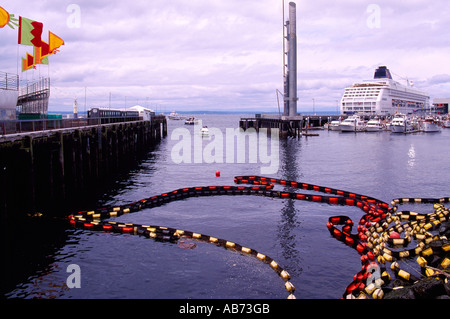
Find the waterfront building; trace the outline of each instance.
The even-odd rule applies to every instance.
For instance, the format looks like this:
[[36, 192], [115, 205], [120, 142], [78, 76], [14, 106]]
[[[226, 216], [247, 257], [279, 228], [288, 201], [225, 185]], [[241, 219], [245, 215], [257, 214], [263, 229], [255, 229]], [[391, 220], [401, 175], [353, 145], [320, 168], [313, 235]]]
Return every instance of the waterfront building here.
[[436, 98], [434, 99], [433, 100], [433, 105], [432, 109], [435, 113], [442, 114], [448, 114], [449, 110], [450, 98]]

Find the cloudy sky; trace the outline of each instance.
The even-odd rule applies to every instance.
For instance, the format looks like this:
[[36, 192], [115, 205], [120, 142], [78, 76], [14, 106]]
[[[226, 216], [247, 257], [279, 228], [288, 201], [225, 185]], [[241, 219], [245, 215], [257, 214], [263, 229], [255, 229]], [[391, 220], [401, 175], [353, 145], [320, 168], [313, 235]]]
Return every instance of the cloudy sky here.
[[[49, 111], [67, 111], [72, 109], [73, 100], [77, 98], [80, 111], [95, 106], [128, 107], [138, 104], [151, 107], [164, 112], [198, 110], [240, 110], [261, 112], [278, 110], [276, 90], [283, 90], [282, 24], [283, 20], [282, 0], [68, 0], [0, 0], [0, 6], [17, 17], [21, 16], [44, 23], [44, 41], [49, 30], [63, 38], [65, 42], [58, 54], [50, 56], [50, 65], [21, 73], [18, 62], [28, 53], [33, 53], [28, 46], [17, 45], [17, 31], [6, 27], [0, 29], [0, 71], [19, 73], [22, 81], [31, 81], [43, 76], [50, 76], [52, 83]], [[450, 2], [446, 0], [371, 1], [355, 0], [297, 0], [298, 79], [299, 113], [312, 111], [314, 99], [315, 110], [334, 111], [345, 87], [356, 81], [372, 78], [375, 67], [387, 64], [396, 80], [403, 83], [407, 79], [414, 81], [415, 86], [429, 93], [431, 98], [450, 97]], [[288, 4], [285, 0], [286, 20]]]

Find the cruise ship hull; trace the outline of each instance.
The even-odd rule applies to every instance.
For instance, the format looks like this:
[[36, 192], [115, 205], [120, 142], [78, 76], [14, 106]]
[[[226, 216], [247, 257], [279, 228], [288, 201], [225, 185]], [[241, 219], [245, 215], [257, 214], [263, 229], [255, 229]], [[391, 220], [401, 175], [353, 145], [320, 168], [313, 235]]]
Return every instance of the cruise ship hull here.
[[396, 113], [411, 114], [418, 110], [428, 108], [430, 99], [428, 94], [415, 88], [408, 81], [408, 85], [403, 85], [393, 79], [389, 70], [384, 66], [380, 66], [375, 72], [374, 79], [357, 82], [345, 89], [341, 102], [341, 114], [352, 114], [356, 113], [369, 115], [388, 116], [392, 115]]

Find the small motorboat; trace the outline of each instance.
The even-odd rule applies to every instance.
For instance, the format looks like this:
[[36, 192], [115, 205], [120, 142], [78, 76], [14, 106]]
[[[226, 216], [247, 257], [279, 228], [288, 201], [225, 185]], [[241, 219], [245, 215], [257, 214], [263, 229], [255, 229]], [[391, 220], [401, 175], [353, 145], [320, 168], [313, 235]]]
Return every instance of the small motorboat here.
[[340, 120], [333, 120], [328, 126], [328, 130], [334, 131], [338, 131], [340, 130], [340, 126], [341, 122]]
[[366, 132], [378, 132], [384, 130], [384, 126], [380, 119], [377, 119], [375, 118], [368, 121], [366, 127]]
[[171, 120], [181, 120], [185, 119], [185, 117], [181, 115], [174, 111], [172, 112], [168, 115], [168, 118]]
[[440, 132], [441, 129], [437, 120], [436, 120], [432, 117], [426, 117], [421, 123], [421, 128], [423, 132]]
[[450, 128], [450, 116], [448, 116], [442, 119], [442, 126], [445, 128]]
[[406, 115], [399, 113], [395, 115], [390, 124], [390, 128], [392, 133], [411, 133], [416, 131], [416, 130], [410, 120]]
[[193, 125], [197, 124], [199, 120], [194, 118], [195, 117], [191, 117], [187, 119], [186, 118], [185, 124], [188, 125]]
[[200, 132], [203, 138], [204, 137], [209, 137], [209, 131], [207, 126], [203, 126]]
[[365, 130], [365, 125], [366, 127], [364, 120], [358, 115], [352, 115], [340, 123], [340, 131], [343, 132], [361, 132]]

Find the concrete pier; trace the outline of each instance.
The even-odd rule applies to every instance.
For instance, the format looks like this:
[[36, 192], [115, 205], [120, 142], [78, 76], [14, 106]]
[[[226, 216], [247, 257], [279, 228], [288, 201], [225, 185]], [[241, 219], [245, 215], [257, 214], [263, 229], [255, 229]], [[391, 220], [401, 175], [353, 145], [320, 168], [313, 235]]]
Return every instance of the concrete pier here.
[[244, 130], [244, 131], [250, 128], [254, 128], [257, 132], [262, 128], [267, 128], [270, 133], [270, 128], [275, 128], [279, 129], [279, 138], [296, 137], [300, 137], [303, 135], [307, 136], [307, 130], [322, 129], [325, 124], [329, 123], [333, 120], [337, 120], [340, 118], [346, 118], [346, 116], [334, 115], [310, 115], [290, 117], [271, 115], [257, 115], [256, 117], [246, 118], [241, 118], [238, 126]]
[[98, 191], [108, 185], [108, 181], [117, 177], [117, 173], [135, 164], [138, 157], [145, 154], [163, 138], [167, 135], [167, 127], [166, 118], [162, 116], [156, 116], [150, 121], [141, 121], [107, 124], [66, 129], [61, 129], [10, 135], [0, 136], [0, 211], [4, 212], [11, 217], [33, 214], [37, 212], [62, 217], [68, 214], [67, 207], [74, 207], [90, 196], [94, 197]]
[[303, 120], [301, 116], [288, 118], [284, 117], [279, 117], [275, 116], [271, 117], [267, 115], [263, 117], [247, 118], [241, 118], [239, 123], [239, 127], [245, 131], [250, 128], [254, 128], [258, 133], [261, 128], [266, 128], [268, 133], [274, 128], [278, 129], [280, 139], [281, 138], [294, 137], [298, 137], [300, 136], [303, 123]]

